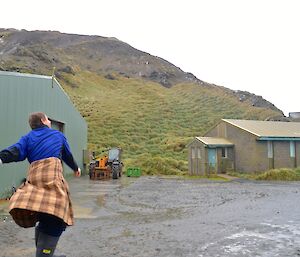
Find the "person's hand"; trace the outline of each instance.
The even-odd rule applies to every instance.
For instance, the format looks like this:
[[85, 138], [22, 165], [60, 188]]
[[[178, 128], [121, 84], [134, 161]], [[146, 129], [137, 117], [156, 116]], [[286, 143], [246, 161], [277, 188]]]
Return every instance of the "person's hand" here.
[[79, 167], [78, 170], [74, 172], [74, 176], [76, 177], [80, 177], [81, 175], [81, 170]]

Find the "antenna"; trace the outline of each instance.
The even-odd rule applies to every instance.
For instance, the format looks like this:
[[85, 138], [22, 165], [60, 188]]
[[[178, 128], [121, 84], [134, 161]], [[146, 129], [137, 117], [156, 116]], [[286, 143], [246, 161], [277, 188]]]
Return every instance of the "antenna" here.
[[52, 87], [53, 89], [54, 85], [55, 71], [56, 67], [53, 67], [52, 74]]

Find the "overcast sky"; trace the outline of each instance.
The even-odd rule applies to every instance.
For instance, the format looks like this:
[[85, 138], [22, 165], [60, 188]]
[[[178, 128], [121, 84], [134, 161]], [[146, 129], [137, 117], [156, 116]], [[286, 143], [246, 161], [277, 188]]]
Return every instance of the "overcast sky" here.
[[287, 115], [291, 112], [300, 111], [300, 31], [300, 1], [296, 0], [126, 0], [87, 0], [83, 1], [59, 0], [45, 1], [37, 0], [1, 1], [0, 27], [33, 30], [56, 30], [61, 32], [115, 37], [138, 49], [163, 58], [169, 61], [183, 70], [192, 73], [201, 80], [230, 88], [236, 90], [243, 90], [263, 96], [267, 100], [273, 103]]

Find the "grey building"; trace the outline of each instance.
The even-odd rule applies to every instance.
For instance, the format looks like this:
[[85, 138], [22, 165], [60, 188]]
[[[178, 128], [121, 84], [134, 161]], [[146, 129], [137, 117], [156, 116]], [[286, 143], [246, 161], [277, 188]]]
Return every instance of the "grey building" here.
[[[28, 123], [28, 117], [30, 113], [39, 111], [47, 114], [52, 123], [52, 128], [57, 129], [63, 132], [68, 140], [74, 157], [81, 169], [84, 169], [83, 156], [87, 146], [87, 124], [75, 107], [56, 79], [48, 76], [34, 75], [0, 71], [0, 148], [1, 150], [17, 142], [20, 137], [30, 131]], [[28, 166], [28, 161], [18, 163], [14, 163], [0, 166], [0, 199], [10, 194], [12, 187], [17, 187], [26, 175]], [[72, 172], [65, 164], [64, 166], [65, 175]]]
[[296, 122], [300, 122], [300, 112], [291, 112], [289, 113], [289, 117], [292, 121]]
[[189, 158], [188, 156], [189, 169], [189, 173], [199, 175], [211, 173], [224, 173], [228, 171], [248, 172], [263, 171], [275, 168], [293, 168], [300, 167], [300, 122], [263, 121], [222, 119], [216, 126], [211, 129], [202, 137], [196, 137], [188, 146]]

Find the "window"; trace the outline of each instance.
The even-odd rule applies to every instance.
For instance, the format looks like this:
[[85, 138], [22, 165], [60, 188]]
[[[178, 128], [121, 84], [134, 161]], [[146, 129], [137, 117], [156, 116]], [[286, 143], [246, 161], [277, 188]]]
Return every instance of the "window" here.
[[201, 159], [201, 148], [197, 148], [197, 158], [200, 159]]
[[268, 158], [273, 158], [273, 142], [272, 141], [268, 141], [267, 143], [268, 153]]
[[196, 149], [197, 148], [193, 147], [191, 148], [192, 158], [192, 159], [196, 158]]
[[120, 154], [120, 149], [116, 148], [111, 148], [113, 149], [110, 149], [108, 153], [109, 155], [109, 160], [119, 160]]
[[51, 128], [57, 130], [61, 132], [64, 132], [64, 123], [63, 123], [59, 121], [54, 120], [50, 118], [49, 119], [51, 122]]
[[222, 158], [227, 158], [227, 148], [223, 148], [225, 147], [221, 148], [222, 156]]
[[290, 141], [290, 157], [295, 158], [295, 142], [294, 141]]

